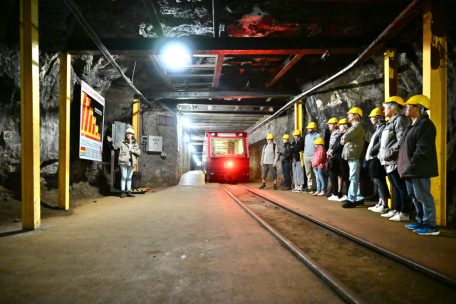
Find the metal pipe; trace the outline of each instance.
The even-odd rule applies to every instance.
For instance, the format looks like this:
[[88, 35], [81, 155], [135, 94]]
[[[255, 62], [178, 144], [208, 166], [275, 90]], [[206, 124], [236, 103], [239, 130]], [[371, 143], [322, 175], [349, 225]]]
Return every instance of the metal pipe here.
[[334, 80], [347, 72], [354, 67], [362, 63], [366, 60], [382, 46], [385, 40], [394, 35], [399, 30], [406, 25], [408, 20], [414, 17], [418, 10], [422, 5], [421, 1], [415, 0], [407, 6], [390, 24], [361, 54], [347, 66], [332, 76], [306, 91], [296, 96], [276, 112], [255, 126], [247, 130], [248, 134], [262, 126], [279, 115], [304, 97]]
[[[154, 102], [149, 101], [134, 85], [130, 80], [124, 73], [111, 54], [101, 41], [93, 29], [87, 21], [83, 16], [76, 5], [73, 0], [64, 0], [66, 5], [81, 25], [92, 40], [102, 53], [105, 58], [109, 61], [120, 74], [121, 76], [127, 83], [138, 95], [142, 97], [143, 101], [151, 105], [154, 105]], [[171, 108], [161, 103], [160, 104], [161, 106], [172, 113], [176, 113]]]

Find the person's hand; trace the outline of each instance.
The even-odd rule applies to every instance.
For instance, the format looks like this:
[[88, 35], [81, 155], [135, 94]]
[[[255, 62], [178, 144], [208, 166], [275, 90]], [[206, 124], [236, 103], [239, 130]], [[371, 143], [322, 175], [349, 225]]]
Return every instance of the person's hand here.
[[107, 136], [107, 140], [108, 142], [112, 142], [112, 138], [109, 136]]

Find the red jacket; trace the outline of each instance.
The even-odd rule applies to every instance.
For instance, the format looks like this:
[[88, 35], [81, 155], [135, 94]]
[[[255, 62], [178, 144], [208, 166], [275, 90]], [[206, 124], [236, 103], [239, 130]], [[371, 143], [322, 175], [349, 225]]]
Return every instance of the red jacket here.
[[323, 145], [316, 145], [315, 151], [314, 154], [314, 158], [312, 163], [312, 167], [315, 168], [322, 169], [326, 168], [326, 151]]

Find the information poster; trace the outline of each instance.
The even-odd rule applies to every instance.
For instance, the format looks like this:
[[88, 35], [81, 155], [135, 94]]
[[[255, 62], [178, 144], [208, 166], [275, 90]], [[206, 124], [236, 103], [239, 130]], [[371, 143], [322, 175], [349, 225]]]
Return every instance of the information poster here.
[[102, 162], [103, 132], [103, 124], [105, 103], [105, 99], [97, 92], [83, 81], [81, 81], [81, 100], [80, 123], [80, 141], [79, 156], [81, 159], [85, 159]]

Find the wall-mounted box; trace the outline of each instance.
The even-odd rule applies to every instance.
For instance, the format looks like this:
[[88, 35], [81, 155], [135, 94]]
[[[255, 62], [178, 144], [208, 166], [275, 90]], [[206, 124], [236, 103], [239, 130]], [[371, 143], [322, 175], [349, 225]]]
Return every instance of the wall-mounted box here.
[[147, 152], [162, 152], [163, 148], [163, 140], [161, 136], [148, 136], [147, 145]]

